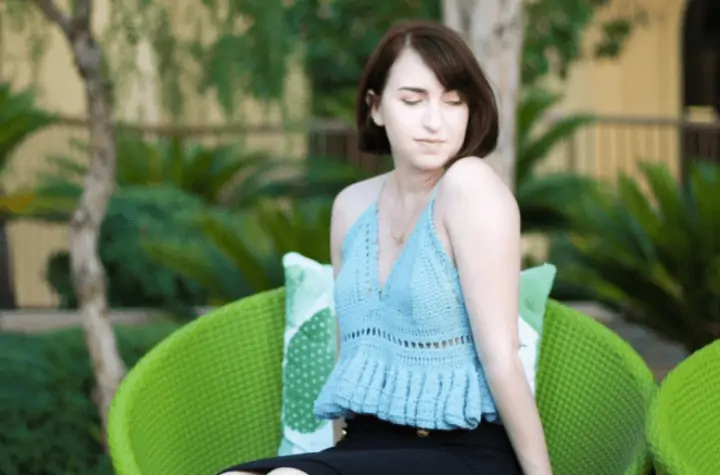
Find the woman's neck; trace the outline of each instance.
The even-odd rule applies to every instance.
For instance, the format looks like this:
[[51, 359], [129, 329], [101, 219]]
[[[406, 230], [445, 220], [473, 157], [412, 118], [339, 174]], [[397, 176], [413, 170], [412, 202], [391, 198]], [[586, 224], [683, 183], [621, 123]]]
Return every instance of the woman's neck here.
[[397, 167], [391, 173], [389, 177], [389, 183], [393, 199], [399, 200], [404, 207], [413, 207], [418, 203], [426, 201], [429, 194], [443, 175], [444, 170], [420, 171], [416, 169], [410, 169], [403, 167]]

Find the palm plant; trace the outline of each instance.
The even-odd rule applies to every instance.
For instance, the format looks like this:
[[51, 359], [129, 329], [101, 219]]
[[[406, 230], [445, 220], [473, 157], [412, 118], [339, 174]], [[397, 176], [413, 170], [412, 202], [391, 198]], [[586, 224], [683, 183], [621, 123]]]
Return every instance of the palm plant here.
[[[178, 202], [180, 195], [186, 195], [188, 203], [200, 201], [205, 209], [238, 210], [238, 216], [262, 215], [262, 223], [275, 224], [271, 232], [278, 245], [288, 249], [287, 238], [302, 232], [299, 224], [288, 221], [279, 208], [261, 203], [269, 199], [302, 199], [315, 197], [328, 203], [343, 187], [367, 175], [360, 167], [317, 157], [305, 160], [273, 157], [266, 153], [246, 153], [239, 147], [227, 144], [211, 147], [183, 143], [180, 139], [172, 138], [151, 141], [143, 140], [138, 134], [125, 132], [118, 135], [118, 189], [112, 198], [101, 231], [101, 256], [110, 280], [110, 304], [114, 306], [135, 306], [143, 303], [163, 306], [174, 301], [196, 303], [197, 292], [189, 292], [182, 273], [170, 278], [165, 271], [149, 272], [142, 271], [148, 258], [139, 246], [140, 235], [136, 232], [117, 232], [124, 219], [133, 221], [122, 229], [135, 230], [134, 220], [140, 216], [147, 216], [149, 208], [160, 222], [175, 223], [174, 217], [184, 211], [169, 204], [173, 201]], [[51, 156], [47, 159], [55, 166], [51, 171], [40, 175], [34, 187], [21, 193], [22, 200], [16, 200], [12, 210], [16, 215], [45, 221], [66, 222], [74, 210], [82, 189], [82, 180], [87, 168], [77, 159], [65, 156]], [[62, 299], [62, 305], [71, 307], [76, 303], [70, 280], [66, 253], [58, 253], [48, 262], [47, 279]], [[251, 233], [251, 223], [236, 237], [245, 240], [234, 245], [252, 248], [254, 240], [265, 240]], [[248, 284], [240, 284], [236, 289], [265, 288], [257, 282], [262, 274], [244, 269], [243, 276], [250, 276]], [[203, 229], [213, 228], [210, 234], [222, 231], [221, 221], [208, 221]], [[170, 270], [193, 252], [188, 250], [188, 254], [181, 256], [164, 268]], [[73, 141], [74, 150], [85, 153], [88, 144]], [[304, 240], [303, 246], [319, 240], [316, 235]], [[135, 195], [142, 196], [143, 200], [129, 200]], [[176, 249], [168, 242], [168, 253]], [[302, 216], [303, 211], [299, 208], [295, 216]], [[188, 239], [182, 245], [193, 247]], [[277, 275], [269, 280], [277, 283]], [[151, 205], [153, 198], [160, 201]]]
[[[139, 133], [123, 132], [117, 136], [117, 184], [119, 189], [126, 187], [169, 185], [198, 197], [208, 204], [233, 209], [245, 208], [264, 198], [297, 198], [311, 196], [331, 198], [347, 185], [368, 175], [358, 166], [323, 157], [313, 157], [303, 160], [275, 156], [263, 151], [249, 152], [234, 143], [207, 147], [197, 143], [188, 143], [178, 137], [169, 137], [151, 141], [143, 139]], [[50, 171], [39, 174], [36, 184], [20, 193], [10, 208], [15, 214], [30, 218], [55, 221], [66, 221], [73, 210], [82, 190], [82, 181], [88, 169], [77, 157], [50, 155], [47, 160], [52, 166]], [[80, 156], [87, 154], [88, 143], [71, 140], [71, 145]]]
[[593, 116], [582, 114], [575, 114], [548, 122], [543, 121], [544, 116], [560, 100], [561, 96], [540, 88], [528, 88], [523, 94], [517, 108], [516, 169], [516, 196], [522, 217], [523, 233], [544, 232], [552, 232], [567, 229], [569, 222], [566, 215], [569, 207], [575, 203], [580, 195], [591, 191], [594, 186], [594, 181], [587, 177], [580, 176], [570, 171], [539, 174], [536, 169], [548, 156], [551, 151], [574, 134], [582, 127], [592, 122]]
[[[262, 153], [240, 153], [239, 149], [230, 145], [207, 147], [196, 144], [185, 145], [178, 137], [151, 141], [145, 140], [137, 133], [124, 132], [118, 134], [117, 146], [118, 158], [117, 175], [118, 187], [111, 199], [100, 232], [100, 256], [109, 278], [109, 304], [113, 307], [131, 307], [145, 305], [169, 308], [176, 314], [185, 314], [190, 306], [201, 303], [202, 293], [179, 275], [151, 263], [140, 247], [140, 237], [158, 229], [179, 237], [190, 226], [180, 226], [186, 215], [201, 207], [213, 205], [229, 205], [228, 197], [234, 185], [249, 177], [258, 179], [278, 165]], [[68, 222], [82, 191], [83, 178], [87, 172], [86, 165], [76, 158], [65, 156], [49, 156], [48, 161], [55, 166], [52, 170], [38, 176], [36, 185], [23, 194], [25, 199], [12, 209], [15, 213], [26, 218], [55, 222]], [[63, 307], [74, 307], [77, 301], [70, 279], [69, 259], [66, 252], [58, 252], [49, 259], [46, 270], [46, 278], [58, 295]], [[76, 141], [71, 144], [79, 155], [87, 152], [87, 143]]]
[[[0, 83], [0, 176], [5, 175], [12, 157], [18, 146], [33, 134], [55, 122], [57, 118], [37, 107], [35, 95], [31, 89], [14, 92], [8, 83]], [[11, 215], [10, 208], [25, 201], [22, 195], [6, 195], [2, 186], [0, 186], [0, 307], [9, 308], [15, 308], [15, 299], [13, 285], [13, 277], [9, 259], [9, 246], [6, 230], [6, 224]]]
[[[269, 154], [258, 152], [252, 153], [244, 152], [234, 145], [223, 144], [210, 147], [188, 142], [176, 136], [161, 138], [153, 141], [143, 139], [139, 133], [126, 131], [118, 133], [116, 142], [117, 154], [117, 188], [142, 186], [149, 187], [169, 185], [194, 195], [209, 204], [224, 204], [230, 188], [243, 176], [249, 175], [260, 176], [273, 171], [280, 164], [270, 159]], [[37, 184], [29, 193], [36, 201], [27, 205], [26, 212], [33, 214], [31, 210], [47, 212], [52, 209], [49, 203], [57, 203], [57, 198], [63, 198], [62, 203], [72, 203], [79, 198], [82, 190], [82, 180], [87, 172], [87, 166], [75, 157], [51, 155], [47, 159], [53, 166], [52, 170], [39, 175]], [[88, 143], [74, 140], [70, 143], [78, 156], [86, 156], [88, 152]], [[64, 215], [64, 209], [57, 209]]]
[[689, 165], [687, 185], [683, 185], [673, 178], [665, 166], [645, 164], [641, 169], [650, 193], [644, 193], [637, 181], [624, 174], [619, 175], [616, 193], [606, 193], [599, 199], [585, 200], [572, 217], [573, 228], [566, 251], [573, 257], [564, 270], [566, 277], [591, 292], [596, 298], [620, 312], [629, 321], [648, 327], [663, 337], [679, 343], [692, 352], [720, 337], [720, 214], [720, 165], [699, 161]]
[[[200, 198], [169, 185], [152, 186], [126, 186], [113, 195], [101, 228], [99, 238], [99, 253], [109, 279], [108, 302], [111, 307], [150, 307], [161, 308], [171, 311], [174, 316], [183, 317], [191, 314], [193, 306], [205, 303], [205, 293], [193, 281], [186, 279], [165, 267], [159, 266], [144, 253], [140, 243], [143, 237], [150, 238], [169, 235], [181, 240], [192, 240], [195, 235], [191, 225], [196, 215], [207, 207]], [[77, 298], [71, 280], [68, 251], [58, 251], [51, 256], [46, 267], [46, 280], [59, 296], [61, 308], [77, 308]]]
[[143, 240], [143, 250], [159, 264], [199, 283], [203, 289], [208, 290], [211, 304], [223, 304], [254, 293], [283, 285], [284, 275], [281, 259], [285, 253], [294, 251], [321, 262], [330, 262], [329, 227], [330, 223], [331, 201], [321, 198], [286, 201], [274, 200], [263, 200], [251, 208], [238, 212], [205, 209], [196, 216], [195, 227], [203, 237], [191, 240], [165, 235]]

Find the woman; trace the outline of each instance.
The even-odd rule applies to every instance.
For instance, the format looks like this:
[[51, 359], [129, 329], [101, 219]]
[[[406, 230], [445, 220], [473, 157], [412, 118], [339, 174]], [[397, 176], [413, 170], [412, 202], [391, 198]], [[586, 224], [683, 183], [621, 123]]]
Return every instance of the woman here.
[[357, 118], [362, 151], [393, 156], [394, 168], [392, 172], [351, 185], [334, 199], [331, 228], [332, 263], [335, 271], [335, 303], [341, 330], [339, 360], [315, 403], [315, 414], [320, 419], [346, 420], [345, 436], [334, 447], [321, 452], [260, 460], [228, 468], [223, 474], [321, 475], [450, 474], [549, 475], [551, 471], [540, 419], [518, 355], [518, 299], [520, 272], [520, 218], [515, 198], [482, 158], [495, 148], [498, 135], [498, 115], [491, 87], [468, 47], [457, 34], [439, 24], [414, 21], [397, 25], [387, 33], [368, 62], [359, 87]]

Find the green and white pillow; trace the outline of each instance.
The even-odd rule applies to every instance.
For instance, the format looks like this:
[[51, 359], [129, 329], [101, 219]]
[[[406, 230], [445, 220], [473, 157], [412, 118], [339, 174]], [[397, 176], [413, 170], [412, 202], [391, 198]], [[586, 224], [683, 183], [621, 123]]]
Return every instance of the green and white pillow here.
[[548, 263], [527, 269], [521, 272], [519, 310], [519, 324], [520, 356], [527, 379], [533, 393], [535, 393], [536, 379], [539, 360], [539, 352], [546, 306], [556, 273], [556, 267]]
[[333, 271], [331, 265], [324, 265], [296, 253], [288, 253], [283, 258], [286, 294], [286, 323], [284, 335], [283, 381], [282, 386], [282, 436], [277, 455], [288, 455], [320, 451], [333, 445], [333, 422], [316, 419], [313, 414], [313, 406], [335, 363], [337, 340], [336, 319], [333, 297]]

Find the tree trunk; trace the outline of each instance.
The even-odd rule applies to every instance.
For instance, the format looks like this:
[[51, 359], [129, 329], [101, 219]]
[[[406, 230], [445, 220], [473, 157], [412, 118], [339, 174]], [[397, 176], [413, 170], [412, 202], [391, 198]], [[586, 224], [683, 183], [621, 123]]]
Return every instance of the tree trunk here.
[[500, 135], [497, 148], [487, 159], [506, 184], [514, 191], [515, 187], [516, 129], [516, 106], [520, 80], [520, 66], [524, 32], [523, 17], [523, 0], [443, 0], [443, 9], [444, 23], [460, 33], [471, 48], [489, 79], [495, 91], [500, 115]]
[[103, 70], [103, 51], [95, 39], [91, 30], [92, 0], [75, 0], [72, 17], [59, 10], [53, 0], [33, 0], [48, 18], [61, 28], [73, 53], [76, 68], [84, 82], [88, 116], [90, 124], [90, 165], [79, 204], [70, 221], [70, 249], [72, 278], [83, 319], [84, 332], [96, 381], [96, 402], [99, 407], [103, 429], [102, 433], [106, 434], [108, 410], [116, 390], [125, 373], [125, 367], [119, 355], [114, 333], [108, 317], [105, 272], [98, 253], [98, 240], [99, 232], [115, 183], [115, 165], [116, 159], [112, 91], [112, 87]]
[[[16, 309], [16, 303], [14, 285], [14, 278], [12, 263], [10, 257], [10, 246], [7, 225], [7, 220], [5, 216], [0, 216], [0, 309]], [[2, 191], [0, 191], [0, 196], [2, 196]]]

